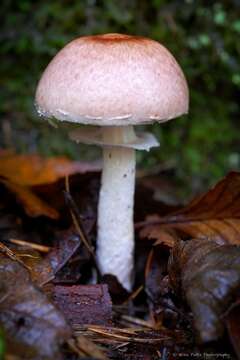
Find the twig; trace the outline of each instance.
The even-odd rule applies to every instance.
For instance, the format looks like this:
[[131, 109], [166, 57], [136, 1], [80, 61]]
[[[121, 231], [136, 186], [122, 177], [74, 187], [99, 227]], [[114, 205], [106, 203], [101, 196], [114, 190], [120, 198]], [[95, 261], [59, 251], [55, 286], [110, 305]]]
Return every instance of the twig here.
[[121, 342], [132, 342], [149, 344], [154, 343], [158, 343], [171, 338], [168, 336], [156, 338], [148, 338], [136, 337], [136, 332], [137, 331], [144, 331], [141, 329], [134, 329], [136, 330], [131, 329], [124, 329], [108, 328], [102, 329], [98, 327], [94, 326], [95, 327], [91, 326], [92, 327], [88, 327], [88, 330], [97, 334], [119, 340]]
[[87, 238], [87, 236], [82, 225], [82, 219], [77, 206], [70, 193], [69, 184], [69, 179], [67, 176], [65, 179], [65, 185], [66, 189], [64, 193], [65, 200], [69, 208], [72, 219], [75, 227], [83, 243], [91, 256], [95, 266], [97, 273], [98, 277], [101, 278], [101, 274], [96, 260], [95, 254]]
[[129, 323], [130, 324], [137, 325], [150, 329], [154, 330], [154, 328], [149, 322], [142, 319], [131, 317], [133, 316], [123, 315], [122, 314], [121, 319]]
[[123, 305], [127, 304], [128, 302], [135, 299], [138, 295], [144, 288], [144, 286], [142, 285], [140, 286], [132, 293], [130, 295], [123, 303]]
[[24, 246], [31, 248], [40, 252], [48, 253], [51, 249], [51, 247], [46, 246], [30, 242], [18, 239], [8, 239], [8, 241], [12, 243], [17, 245]]
[[0, 241], [0, 251], [5, 254], [12, 260], [16, 261], [22, 265], [27, 269], [30, 270], [30, 268], [20, 259], [19, 258], [15, 253], [14, 255], [14, 252], [2, 243]]

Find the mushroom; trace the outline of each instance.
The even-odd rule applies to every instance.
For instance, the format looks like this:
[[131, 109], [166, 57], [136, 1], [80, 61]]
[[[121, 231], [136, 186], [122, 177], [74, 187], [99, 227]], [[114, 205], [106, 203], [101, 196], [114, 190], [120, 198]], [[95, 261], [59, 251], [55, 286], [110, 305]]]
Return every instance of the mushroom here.
[[101, 274], [111, 273], [116, 276], [120, 282], [127, 290], [131, 290], [133, 281], [134, 237], [133, 214], [135, 179], [135, 149], [146, 150], [159, 145], [154, 136], [148, 133], [136, 135], [133, 126], [167, 121], [188, 112], [188, 87], [182, 71], [175, 59], [165, 47], [153, 40], [142, 37], [119, 34], [106, 34], [100, 35], [80, 37], [67, 44], [51, 61], [44, 72], [39, 82], [36, 93], [36, 106], [40, 115], [49, 118], [53, 117], [59, 120], [88, 125], [96, 125], [82, 127], [71, 133], [70, 137], [79, 142], [103, 146], [103, 166], [98, 211], [97, 258]]

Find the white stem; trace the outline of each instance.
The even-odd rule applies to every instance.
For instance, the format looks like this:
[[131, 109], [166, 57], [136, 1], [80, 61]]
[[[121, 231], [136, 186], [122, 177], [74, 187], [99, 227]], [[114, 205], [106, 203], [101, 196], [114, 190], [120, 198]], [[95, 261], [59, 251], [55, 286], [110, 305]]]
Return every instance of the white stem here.
[[[120, 282], [127, 290], [131, 290], [132, 284], [133, 259], [134, 251], [133, 205], [134, 201], [135, 177], [135, 150], [122, 147], [105, 147], [103, 150], [103, 165], [102, 178], [98, 210], [98, 225], [97, 248], [97, 258], [100, 270], [103, 275], [109, 273], [116, 276]], [[111, 139], [118, 142], [127, 138], [134, 136], [133, 127], [118, 127], [104, 128], [104, 136], [105, 140]]]

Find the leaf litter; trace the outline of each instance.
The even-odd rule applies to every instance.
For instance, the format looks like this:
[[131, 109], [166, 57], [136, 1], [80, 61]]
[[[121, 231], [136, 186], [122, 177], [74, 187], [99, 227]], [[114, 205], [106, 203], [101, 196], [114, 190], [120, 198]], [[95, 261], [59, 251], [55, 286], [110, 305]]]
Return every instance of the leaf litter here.
[[240, 173], [235, 172], [231, 172], [212, 189], [204, 194], [192, 200], [189, 204], [182, 208], [165, 216], [161, 216], [154, 214], [145, 221], [136, 225], [142, 228], [140, 236], [154, 239], [163, 238], [160, 232], [164, 229], [171, 229], [176, 230], [181, 233], [181, 237], [190, 238], [204, 238], [219, 239], [219, 241], [225, 241], [229, 243], [239, 245], [240, 241], [240, 208], [239, 204], [240, 192]]
[[[2, 152], [0, 156], [1, 195], [0, 206], [0, 233], [2, 241], [0, 261], [1, 284], [0, 289], [0, 325], [5, 334], [6, 358], [13, 356], [17, 359], [74, 359], [78, 358], [115, 359], [169, 359], [197, 354], [225, 353], [231, 358], [240, 358], [238, 340], [240, 271], [239, 240], [240, 228], [239, 215], [240, 173], [231, 173], [208, 192], [181, 208], [169, 195], [169, 189], [166, 197], [163, 190], [159, 193], [158, 186], [162, 183], [161, 176], [138, 178], [135, 210], [136, 228], [136, 255], [135, 286], [132, 294], [125, 293], [114, 277], [109, 276], [101, 278], [102, 284], [90, 285], [96, 275], [94, 260], [73, 220], [73, 212], [91, 249], [95, 247], [96, 218], [99, 184], [99, 167], [94, 164], [72, 162], [63, 158], [43, 159], [39, 156], [18, 155]], [[65, 184], [65, 176], [69, 176], [69, 189]], [[27, 190], [27, 201], [20, 194]], [[167, 198], [171, 200], [166, 205], [162, 200]]]

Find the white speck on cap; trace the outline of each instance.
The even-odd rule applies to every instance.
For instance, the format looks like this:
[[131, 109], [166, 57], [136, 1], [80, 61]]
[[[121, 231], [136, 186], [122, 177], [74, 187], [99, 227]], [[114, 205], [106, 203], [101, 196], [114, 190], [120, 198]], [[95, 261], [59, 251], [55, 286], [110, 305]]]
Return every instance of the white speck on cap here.
[[153, 40], [141, 37], [119, 34], [107, 34], [77, 38], [65, 46], [51, 61], [44, 72], [39, 82], [36, 93], [36, 103], [39, 113], [47, 117], [54, 117], [60, 120], [85, 124], [110, 126], [117, 125], [134, 125], [166, 121], [188, 112], [188, 104], [189, 100], [188, 87], [182, 70], [172, 55], [164, 46]]

